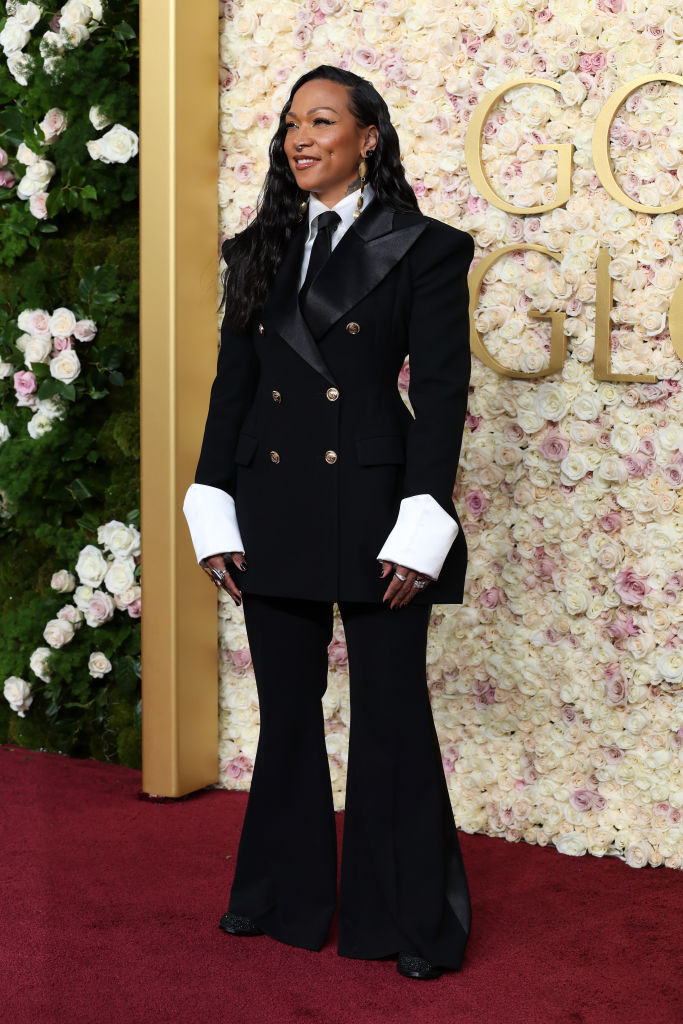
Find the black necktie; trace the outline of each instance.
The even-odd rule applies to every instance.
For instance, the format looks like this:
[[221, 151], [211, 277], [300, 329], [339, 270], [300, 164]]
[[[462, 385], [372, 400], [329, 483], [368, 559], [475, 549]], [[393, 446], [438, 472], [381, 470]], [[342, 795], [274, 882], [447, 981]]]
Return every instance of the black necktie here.
[[330, 255], [332, 248], [331, 243], [332, 233], [336, 225], [341, 219], [339, 214], [334, 211], [327, 211], [317, 216], [317, 233], [310, 253], [310, 257], [305, 280], [299, 294], [299, 302], [303, 311], [307, 293], [313, 281]]

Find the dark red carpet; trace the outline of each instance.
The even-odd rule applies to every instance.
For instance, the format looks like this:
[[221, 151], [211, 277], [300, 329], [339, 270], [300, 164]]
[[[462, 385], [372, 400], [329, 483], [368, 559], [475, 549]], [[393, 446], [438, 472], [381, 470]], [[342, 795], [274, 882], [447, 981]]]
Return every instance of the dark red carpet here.
[[336, 955], [336, 923], [321, 953], [300, 951], [265, 937], [237, 938], [220, 932], [217, 921], [225, 909], [247, 794], [210, 789], [173, 803], [151, 803], [137, 799], [142, 774], [129, 768], [0, 746], [2, 868], [2, 1016], [13, 1024], [318, 1024], [443, 1024], [677, 1024], [682, 1019], [680, 981], [681, 873], [665, 868], [634, 869], [615, 859], [572, 858], [544, 848], [477, 835], [460, 834], [473, 900], [473, 929], [463, 970], [426, 983], [399, 977], [393, 961], [352, 961]]

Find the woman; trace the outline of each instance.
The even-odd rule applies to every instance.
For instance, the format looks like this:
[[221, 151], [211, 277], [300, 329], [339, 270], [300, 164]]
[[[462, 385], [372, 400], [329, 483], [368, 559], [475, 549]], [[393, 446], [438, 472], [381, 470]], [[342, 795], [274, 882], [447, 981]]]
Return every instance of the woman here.
[[[260, 736], [229, 906], [220, 927], [236, 935], [261, 934], [316, 951], [325, 941], [336, 903], [336, 840], [322, 708], [335, 601], [340, 607], [349, 654], [351, 717], [339, 915], [338, 953], [347, 957], [376, 958], [396, 955], [399, 973], [423, 980], [460, 967], [470, 928], [469, 894], [428, 696], [425, 666], [427, 633], [432, 602], [462, 603], [467, 547], [452, 500], [466, 410], [470, 365], [466, 276], [473, 252], [471, 236], [421, 214], [400, 162], [398, 139], [385, 103], [370, 83], [346, 71], [322, 65], [296, 81], [270, 146], [270, 164], [254, 221], [226, 245], [225, 314], [200, 459], [183, 504], [198, 560], [243, 608], [259, 696]], [[397, 390], [397, 376], [409, 352], [411, 416]], [[280, 658], [282, 650], [295, 652], [291, 665]]]

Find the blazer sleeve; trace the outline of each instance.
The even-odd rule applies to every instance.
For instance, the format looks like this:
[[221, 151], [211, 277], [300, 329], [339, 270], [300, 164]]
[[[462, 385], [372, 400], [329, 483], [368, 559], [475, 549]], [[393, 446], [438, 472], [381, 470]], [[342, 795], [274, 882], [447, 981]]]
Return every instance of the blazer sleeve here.
[[467, 275], [474, 251], [474, 243], [469, 235], [433, 220], [429, 228], [409, 254], [413, 284], [409, 331], [410, 378], [409, 395], [415, 416], [407, 438], [406, 472], [398, 519], [377, 557], [410, 567], [436, 580], [458, 531], [458, 523], [453, 517], [452, 491], [456, 476], [466, 413], [471, 366], [469, 339], [469, 298]]
[[235, 513], [234, 493], [235, 479], [235, 448], [242, 423], [252, 403], [258, 379], [258, 361], [248, 330], [241, 331], [231, 328], [224, 313], [216, 373], [211, 387], [208, 412], [194, 481], [186, 493], [183, 505], [198, 562], [213, 554], [244, 550]]
[[410, 378], [408, 395], [415, 415], [407, 437], [405, 478], [402, 498], [429, 493], [448, 514], [453, 510], [452, 495], [459, 460], [466, 415], [471, 367], [469, 336], [469, 296], [467, 276], [474, 252], [474, 243], [470, 235], [433, 220], [409, 254], [413, 283], [413, 289], [408, 338]]

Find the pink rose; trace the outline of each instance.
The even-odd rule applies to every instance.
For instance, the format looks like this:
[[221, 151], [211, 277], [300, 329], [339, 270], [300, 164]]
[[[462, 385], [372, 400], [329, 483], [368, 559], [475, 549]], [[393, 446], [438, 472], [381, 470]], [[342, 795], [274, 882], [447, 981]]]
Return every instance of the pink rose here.
[[608, 705], [613, 706], [623, 706], [626, 704], [628, 695], [628, 685], [618, 664], [615, 662], [607, 665], [605, 671], [605, 700]]
[[615, 590], [618, 595], [625, 604], [635, 606], [641, 603], [643, 599], [652, 589], [648, 584], [646, 579], [638, 575], [633, 567], [625, 567], [618, 572], [615, 584]]
[[249, 648], [242, 649], [238, 649], [231, 651], [231, 656], [234, 665], [239, 668], [244, 668], [251, 664], [251, 654]]
[[8, 155], [6, 151], [0, 147], [0, 169], [6, 166], [8, 159]]
[[600, 10], [606, 13], [612, 14], [616, 14], [622, 11], [624, 7], [624, 0], [598, 0], [597, 5]]
[[53, 350], [55, 353], [69, 349], [73, 349], [73, 342], [71, 337], [57, 337], [53, 339]]
[[482, 417], [473, 415], [468, 412], [466, 415], [465, 424], [467, 428], [473, 432], [477, 431], [482, 421]]
[[14, 186], [17, 180], [11, 170], [7, 169], [8, 170], [0, 170], [0, 187], [10, 188]]
[[593, 809], [596, 795], [593, 791], [586, 789], [580, 789], [572, 792], [569, 799], [570, 803], [575, 810], [582, 811], [587, 811]]
[[617, 511], [612, 513], [608, 513], [600, 517], [598, 521], [602, 529], [606, 532], [610, 533], [619, 530], [622, 524], [621, 519], [621, 515]]
[[252, 160], [248, 159], [242, 159], [235, 165], [234, 172], [235, 176], [240, 183], [248, 182], [251, 179], [254, 165]]
[[347, 663], [348, 659], [347, 647], [345, 642], [337, 640], [333, 640], [328, 647], [328, 659], [330, 664], [339, 665], [343, 665]]
[[398, 390], [406, 395], [408, 393], [410, 378], [410, 372], [409, 363], [405, 362], [402, 367], [398, 379]]
[[126, 608], [127, 613], [131, 618], [136, 619], [140, 618], [141, 614], [141, 599], [138, 598], [130, 603]]
[[499, 603], [501, 599], [501, 593], [498, 587], [492, 587], [483, 591], [480, 597], [480, 601], [483, 606], [487, 608], [495, 608]]
[[569, 450], [569, 439], [559, 434], [547, 434], [539, 448], [540, 453], [549, 461], [560, 462], [565, 458]]
[[36, 391], [37, 385], [35, 374], [30, 371], [18, 371], [13, 374], [14, 388], [18, 396], [26, 396], [31, 394]]
[[110, 594], [100, 590], [96, 590], [90, 599], [85, 614], [86, 623], [92, 627], [98, 627], [111, 619], [114, 615], [115, 605], [113, 599]]
[[632, 616], [625, 613], [620, 609], [612, 623], [607, 626], [606, 630], [609, 635], [616, 640], [624, 639], [629, 636], [636, 636], [640, 634], [640, 629], [634, 622]]
[[73, 329], [73, 335], [79, 342], [88, 342], [94, 339], [97, 333], [97, 327], [95, 323], [92, 319], [85, 318], [77, 321]]
[[477, 518], [486, 512], [489, 506], [489, 503], [485, 494], [480, 489], [475, 489], [466, 495], [465, 500], [469, 511], [471, 515]]
[[29, 197], [29, 208], [32, 215], [37, 219], [46, 219], [48, 215], [47, 214], [46, 203], [48, 195], [47, 191], [40, 191], [33, 194]]
[[653, 461], [641, 452], [633, 454], [628, 453], [623, 456], [622, 460], [627, 470], [630, 477], [646, 477], [651, 474], [653, 467]]

